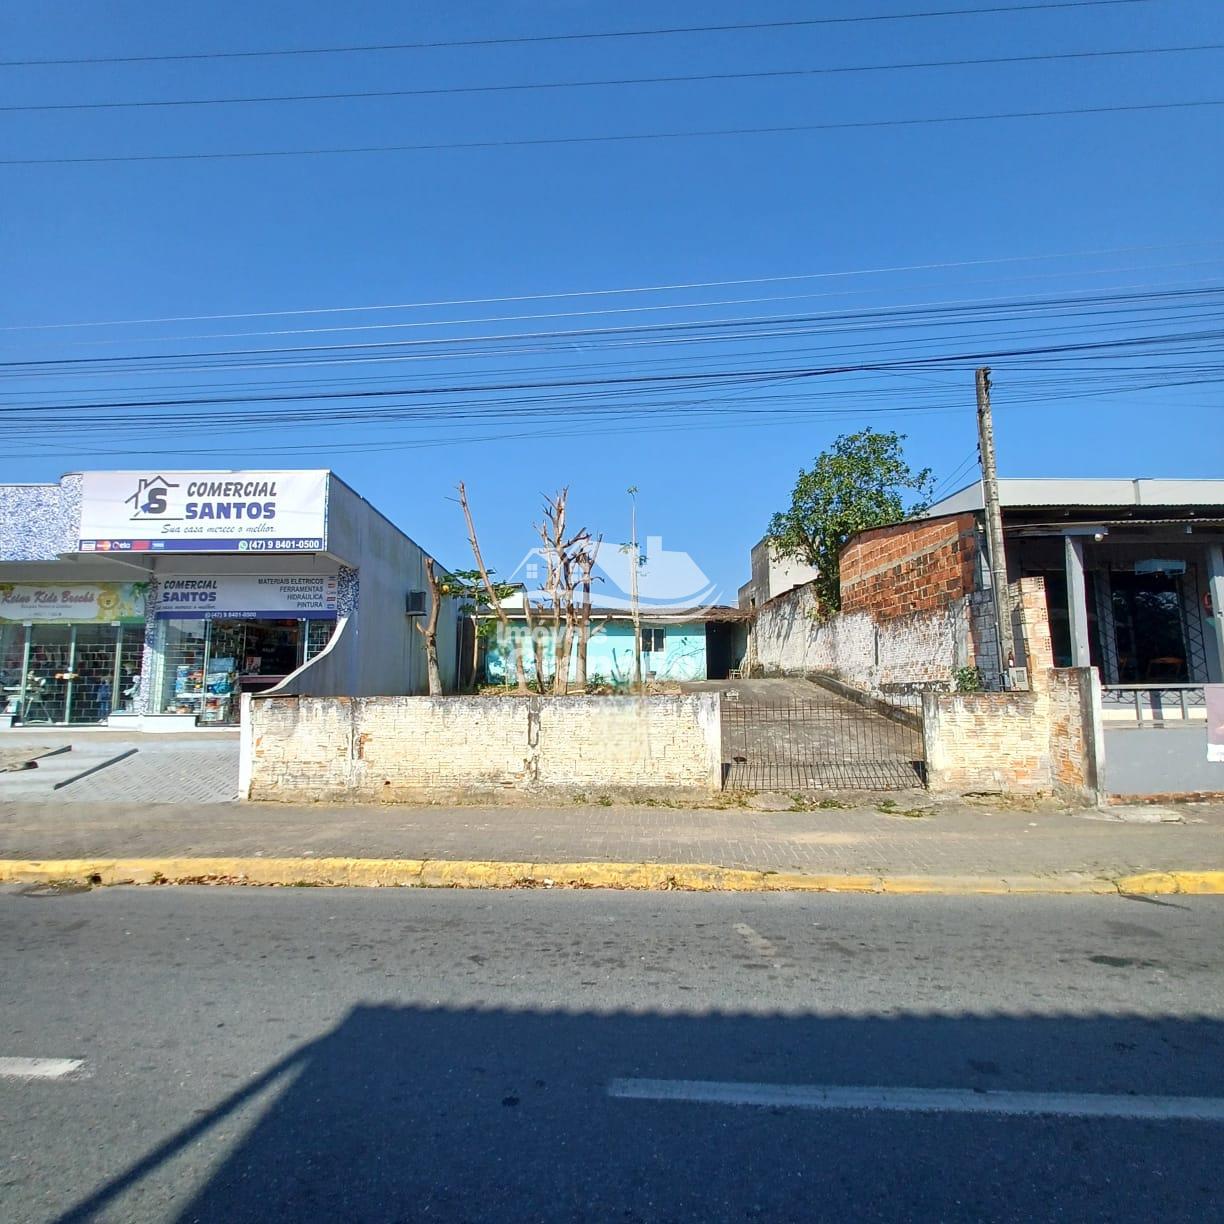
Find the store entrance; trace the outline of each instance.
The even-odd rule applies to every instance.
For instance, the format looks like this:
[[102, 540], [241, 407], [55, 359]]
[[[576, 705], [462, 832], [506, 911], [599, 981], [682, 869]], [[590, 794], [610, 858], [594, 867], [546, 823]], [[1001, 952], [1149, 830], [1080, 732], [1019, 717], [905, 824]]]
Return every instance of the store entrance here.
[[106, 722], [111, 713], [131, 709], [137, 687], [144, 641], [144, 625], [93, 623], [33, 623], [29, 625], [0, 625], [0, 711], [24, 725], [47, 724], [97, 724]]
[[265, 691], [284, 679], [326, 645], [336, 622], [332, 619], [217, 619], [211, 620], [167, 620], [162, 645], [161, 713], [193, 714], [203, 724], [234, 724], [240, 719], [240, 693]]
[[1116, 628], [1119, 678], [1121, 683], [1185, 683], [1189, 681], [1186, 642], [1183, 623], [1183, 596], [1178, 578], [1164, 573], [1115, 573], [1111, 575], [1113, 613]]

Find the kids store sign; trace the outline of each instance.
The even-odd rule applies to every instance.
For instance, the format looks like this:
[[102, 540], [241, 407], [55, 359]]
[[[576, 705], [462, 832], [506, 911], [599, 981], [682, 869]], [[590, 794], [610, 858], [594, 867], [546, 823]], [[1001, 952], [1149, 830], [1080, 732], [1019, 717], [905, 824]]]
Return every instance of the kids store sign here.
[[144, 584], [103, 583], [64, 583], [58, 584], [0, 583], [0, 623], [62, 622], [67, 623], [112, 623], [118, 621], [143, 622], [145, 615]]
[[172, 553], [202, 551], [320, 551], [326, 547], [328, 473], [324, 470], [304, 471], [148, 472], [84, 472], [79, 547], [81, 552], [140, 551]]
[[160, 583], [154, 611], [157, 619], [330, 619], [336, 617], [337, 579], [335, 575], [301, 576], [245, 576], [232, 576], [165, 578]]

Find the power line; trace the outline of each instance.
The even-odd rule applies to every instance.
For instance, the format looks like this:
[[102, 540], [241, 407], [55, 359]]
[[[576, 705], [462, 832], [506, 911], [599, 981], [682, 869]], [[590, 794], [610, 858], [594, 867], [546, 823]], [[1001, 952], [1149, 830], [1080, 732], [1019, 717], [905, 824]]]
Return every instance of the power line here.
[[1173, 54], [1222, 50], [1222, 42], [1183, 46], [1034, 54], [1013, 56], [902, 62], [862, 65], [602, 79], [582, 81], [554, 81], [386, 90], [373, 90], [304, 94], [240, 96], [159, 100], [129, 100], [76, 103], [31, 104], [0, 106], [0, 113], [115, 110], [139, 108], [169, 108], [394, 98], [551, 90], [764, 79], [809, 78], [818, 76], [974, 66], [995, 66], [1013, 64]]
[[[740, 305], [806, 301], [861, 295], [863, 290], [775, 295], [644, 305], [637, 304], [593, 309], [529, 313], [514, 315], [491, 315], [444, 319], [399, 321], [331, 326], [250, 330], [220, 333], [179, 334], [172, 338], [178, 341], [205, 341], [244, 338], [359, 333], [385, 331], [399, 331], [526, 321], [598, 317], [618, 315], [644, 315], [663, 312], [687, 311]], [[1132, 272], [1207, 267], [1217, 267], [1218, 261], [1213, 259], [1169, 264], [1100, 269], [1080, 274], [1109, 276]], [[101, 346], [123, 344], [164, 343], [167, 337], [125, 337], [77, 343]], [[1065, 273], [1049, 273], [1032, 279], [1061, 279]], [[1031, 279], [1021, 277], [1007, 280]]]
[[1061, 259], [1080, 259], [1163, 250], [1179, 250], [1187, 247], [1224, 245], [1224, 239], [1209, 238], [1180, 242], [1014, 256], [796, 274], [599, 289], [590, 289], [466, 299], [448, 299], [398, 303], [179, 316], [171, 316], [58, 323], [8, 325], [0, 327], [0, 332], [218, 321], [234, 319], [289, 317], [324, 314], [351, 313], [481, 305], [574, 298], [667, 292], [823, 279], [830, 279], [920, 271], [937, 271]]
[[877, 23], [935, 18], [1075, 9], [1154, 2], [1150, 0], [1052, 0], [1047, 3], [917, 11], [888, 14], [814, 18], [714, 25], [669, 27], [583, 33], [546, 34], [492, 38], [220, 52], [207, 52], [107, 57], [51, 58], [0, 61], [0, 67], [14, 67], [165, 62], [377, 52], [514, 45], [744, 31]]
[[522, 147], [546, 147], [585, 144], [601, 144], [680, 139], [908, 127], [1004, 120], [1032, 119], [1099, 114], [1149, 112], [1222, 106], [1224, 98], [1156, 103], [897, 119], [627, 134], [371, 146], [342, 146], [305, 149], [183, 153], [0, 159], [0, 165], [19, 166], [199, 161], [412, 152], [475, 150]]
[[[686, 386], [722, 381], [731, 386], [747, 381], [805, 379], [848, 373], [935, 369], [983, 360], [1000, 361], [1024, 357], [1086, 355], [1096, 352], [1127, 352], [1175, 342], [1224, 341], [1224, 329], [1207, 330], [1048, 345], [1032, 345], [998, 348], [988, 352], [974, 349], [914, 358], [897, 358], [872, 362], [841, 362], [820, 366], [781, 367], [701, 373], [640, 374], [597, 378], [575, 378], [537, 381], [480, 382], [408, 388], [386, 388], [358, 391], [324, 391], [262, 394], [257, 398], [264, 403], [318, 403], [352, 400], [371, 402], [396, 397], [420, 397], [463, 394], [484, 397], [501, 393], [534, 390], [571, 392], [587, 388], [621, 387], [636, 395], [644, 387]], [[150, 400], [100, 402], [71, 405], [74, 410], [128, 409], [182, 407], [250, 406], [250, 395], [163, 398]], [[114, 429], [119, 422], [112, 419], [98, 422], [101, 428]], [[6, 414], [27, 412], [23, 407], [0, 409]]]
[[1016, 311], [1032, 314], [1059, 308], [1082, 313], [1107, 307], [1130, 310], [1172, 301], [1189, 302], [1213, 299], [1224, 287], [1214, 283], [1169, 286], [1148, 283], [1110, 286], [1090, 294], [1009, 298], [947, 299], [865, 309], [828, 311], [805, 315], [753, 315], [727, 319], [718, 318], [591, 328], [573, 328], [427, 339], [368, 341], [326, 345], [321, 344], [185, 351], [164, 353], [0, 361], [0, 370], [46, 371], [53, 367], [99, 368], [131, 363], [147, 364], [175, 360], [213, 361], [225, 358], [340, 353], [373, 353], [471, 342], [484, 344], [518, 340], [558, 339], [567, 342], [605, 337], [692, 333], [705, 329], [717, 335], [737, 326], [812, 324], [827, 332], [836, 329], [860, 330], [866, 323], [876, 328], [906, 326], [923, 321], [944, 324], [975, 312], [995, 318], [1006, 317], [1003, 312]]

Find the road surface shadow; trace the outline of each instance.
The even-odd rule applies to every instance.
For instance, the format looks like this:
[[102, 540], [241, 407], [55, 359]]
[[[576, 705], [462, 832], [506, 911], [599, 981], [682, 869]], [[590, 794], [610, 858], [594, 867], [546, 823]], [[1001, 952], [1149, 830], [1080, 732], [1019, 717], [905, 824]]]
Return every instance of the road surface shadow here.
[[555, 1220], [1062, 1219], [1159, 1220], [1206, 1219], [1219, 1210], [1217, 1179], [1223, 1126], [1204, 1122], [821, 1111], [613, 1099], [607, 1084], [621, 1077], [971, 1089], [1224, 1096], [1224, 1023], [1209, 1019], [1144, 1019], [1122, 1016], [840, 1017], [724, 1014], [677, 1015], [360, 1006], [323, 1038], [304, 1044], [59, 1217], [62, 1222], [128, 1218], [123, 1201], [153, 1179], [173, 1179], [170, 1161], [196, 1143], [221, 1131], [232, 1145], [175, 1218], [182, 1222], [469, 1220]]

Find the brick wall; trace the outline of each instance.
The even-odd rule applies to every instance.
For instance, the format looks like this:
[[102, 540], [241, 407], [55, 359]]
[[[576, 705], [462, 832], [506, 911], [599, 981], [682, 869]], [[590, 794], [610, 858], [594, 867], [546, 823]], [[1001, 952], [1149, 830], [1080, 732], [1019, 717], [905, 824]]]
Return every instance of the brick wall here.
[[803, 675], [819, 672], [830, 672], [858, 689], [883, 696], [910, 685], [951, 684], [955, 668], [974, 663], [974, 635], [969, 600], [963, 597], [931, 610], [878, 621], [865, 612], [844, 613], [823, 622], [816, 618], [816, 596], [810, 584], [773, 600], [758, 610], [750, 635], [749, 662], [767, 674]]
[[244, 704], [242, 789], [250, 798], [305, 802], [343, 799], [380, 802], [454, 798], [501, 792], [577, 791], [639, 792], [660, 789], [708, 793], [721, 785], [720, 717], [717, 694], [636, 698], [469, 698], [379, 697], [361, 698], [257, 697]]
[[977, 532], [975, 515], [967, 513], [930, 520], [920, 520], [869, 530], [854, 537], [843, 550], [839, 561], [842, 613], [867, 612], [877, 621], [941, 609], [974, 592], [977, 556]]
[[1077, 802], [1094, 802], [1097, 796], [1097, 769], [1099, 737], [1099, 683], [1090, 669], [1054, 669], [1043, 580], [1025, 578], [1011, 588], [1018, 644], [1029, 673], [1030, 689], [1023, 692], [927, 693], [922, 702], [929, 788], [944, 793], [996, 792], [1028, 794], [1053, 792]]
[[1093, 669], [1054, 669], [1050, 674], [1050, 731], [1052, 790], [1074, 801], [1096, 802], [1101, 788], [1099, 766], [1103, 753], [1099, 674]]

